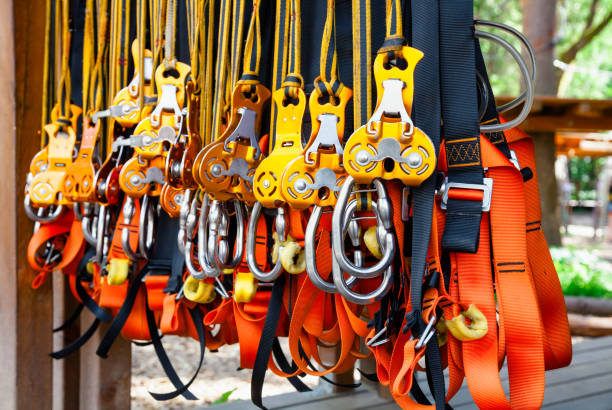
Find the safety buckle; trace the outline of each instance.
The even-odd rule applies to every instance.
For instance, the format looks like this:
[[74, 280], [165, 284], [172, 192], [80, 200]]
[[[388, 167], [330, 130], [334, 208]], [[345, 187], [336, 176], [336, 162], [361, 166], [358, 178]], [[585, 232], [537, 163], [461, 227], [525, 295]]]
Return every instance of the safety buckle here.
[[482, 211], [487, 212], [490, 210], [492, 193], [492, 188], [493, 182], [492, 178], [483, 178], [483, 184], [474, 184], [455, 182], [449, 182], [447, 177], [446, 177], [442, 186], [438, 192], [442, 194], [441, 205], [441, 209], [446, 210], [448, 201], [449, 189], [456, 189], [477, 190], [483, 192], [482, 205]]

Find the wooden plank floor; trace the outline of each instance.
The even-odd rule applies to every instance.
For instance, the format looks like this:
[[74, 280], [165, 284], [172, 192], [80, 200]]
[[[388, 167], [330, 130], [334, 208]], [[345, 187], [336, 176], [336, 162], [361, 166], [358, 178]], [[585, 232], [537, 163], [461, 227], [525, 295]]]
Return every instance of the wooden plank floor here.
[[[546, 390], [543, 408], [554, 410], [612, 410], [612, 336], [584, 341], [574, 345], [574, 354], [572, 364], [567, 368], [550, 371], [546, 373]], [[316, 391], [305, 393], [291, 393], [265, 398], [263, 403], [270, 409], [338, 410], [347, 409], [355, 410], [362, 409], [390, 410], [399, 408], [394, 402], [380, 397], [374, 392], [363, 386], [353, 391], [333, 394]], [[451, 405], [456, 409], [466, 410], [477, 409], [465, 384], [451, 401]], [[237, 401], [215, 406], [214, 410], [240, 410], [257, 408], [248, 401]], [[508, 389], [508, 378], [507, 369], [503, 368], [501, 374], [502, 384]], [[426, 385], [422, 373], [419, 377], [422, 386]]]

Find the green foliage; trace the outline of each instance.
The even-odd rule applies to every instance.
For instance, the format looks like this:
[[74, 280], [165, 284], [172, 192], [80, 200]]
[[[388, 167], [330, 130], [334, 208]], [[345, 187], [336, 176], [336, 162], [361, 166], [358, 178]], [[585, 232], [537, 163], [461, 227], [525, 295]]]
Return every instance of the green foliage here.
[[571, 157], [568, 164], [569, 170], [569, 177], [570, 181], [576, 188], [572, 193], [572, 199], [585, 200], [592, 200], [596, 199], [596, 190], [597, 178], [602, 170], [606, 160], [605, 158], [575, 157]]
[[217, 405], [225, 403], [228, 401], [232, 393], [238, 389], [236, 388], [233, 389], [225, 392], [218, 398], [218, 399], [211, 403], [211, 405]]
[[[566, 78], [569, 82], [561, 97], [599, 99], [612, 98], [612, 59], [609, 51], [612, 47], [612, 24], [608, 24], [605, 29], [581, 50], [572, 64], [575, 71]], [[585, 27], [593, 0], [558, 0], [556, 44], [556, 54], [558, 57], [580, 38]], [[511, 56], [499, 46], [488, 41], [481, 41], [482, 48], [495, 95], [516, 95], [519, 91], [519, 74]], [[520, 30], [522, 26], [522, 8], [519, 0], [475, 0], [475, 14], [476, 18], [501, 22]], [[592, 25], [597, 25], [612, 8], [612, 0], [598, 1], [598, 3]], [[511, 37], [502, 35], [516, 47], [520, 47], [520, 43]], [[504, 34], [499, 30], [491, 30], [497, 34]], [[490, 30], [482, 27], [478, 28], [482, 30]]]
[[576, 249], [571, 248], [551, 248], [551, 254], [565, 295], [584, 296], [612, 299], [612, 264], [599, 258], [593, 254], [592, 250], [584, 249]]

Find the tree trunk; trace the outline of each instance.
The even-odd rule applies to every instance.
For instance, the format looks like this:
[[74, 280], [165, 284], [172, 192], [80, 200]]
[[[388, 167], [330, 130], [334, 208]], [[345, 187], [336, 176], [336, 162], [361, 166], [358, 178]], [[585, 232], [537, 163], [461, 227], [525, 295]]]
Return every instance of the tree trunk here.
[[[553, 65], [555, 54], [554, 40], [556, 29], [556, 0], [522, 0], [523, 12], [523, 31], [532, 44], [535, 50], [537, 70], [535, 89], [536, 95], [556, 95], [558, 80], [557, 73]], [[542, 223], [543, 231], [550, 245], [561, 245], [560, 226], [561, 215], [559, 203], [557, 183], [554, 166], [556, 156], [555, 149], [554, 132], [539, 132], [532, 134], [535, 144], [536, 163], [538, 171], [540, 194], [542, 206]]]

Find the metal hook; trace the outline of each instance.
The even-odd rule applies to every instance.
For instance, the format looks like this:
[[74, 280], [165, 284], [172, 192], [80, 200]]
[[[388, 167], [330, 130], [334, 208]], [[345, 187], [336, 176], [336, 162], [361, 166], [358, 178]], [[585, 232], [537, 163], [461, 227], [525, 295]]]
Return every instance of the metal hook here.
[[239, 200], [235, 199], [233, 201], [236, 220], [236, 229], [234, 254], [230, 263], [224, 263], [226, 262], [229, 250], [227, 239], [229, 223], [227, 211], [224, 203], [222, 207], [222, 216], [219, 231], [219, 236], [220, 240], [219, 245], [215, 247], [214, 256], [216, 264], [220, 269], [232, 269], [239, 265], [242, 260], [244, 249], [244, 213], [242, 204]]
[[524, 104], [522, 109], [518, 116], [512, 120], [501, 124], [491, 124], [481, 125], [480, 128], [481, 132], [488, 133], [500, 132], [506, 130], [516, 127], [522, 123], [528, 115], [532, 107], [534, 95], [534, 86], [531, 80], [529, 71], [519, 52], [507, 41], [496, 35], [486, 32], [475, 30], [474, 35], [478, 38], [488, 39], [497, 43], [509, 52], [509, 53], [515, 60], [523, 76], [526, 88], [526, 94]]
[[141, 210], [139, 220], [139, 226], [138, 245], [140, 254], [146, 259], [149, 259], [154, 245], [157, 225], [157, 213], [155, 208], [155, 204], [151, 204], [151, 199], [148, 195], [144, 195], [141, 206]]
[[[321, 216], [323, 208], [317, 205], [314, 205], [313, 209], [305, 231], [305, 249], [306, 271], [312, 283], [321, 290], [328, 293], [336, 293], [339, 292], [333, 282], [328, 282], [321, 278], [316, 265], [315, 246], [315, 234], [317, 230]], [[352, 287], [359, 278], [352, 276], [347, 280], [347, 286]]]
[[100, 205], [96, 227], [97, 227], [96, 242], [96, 257], [95, 259], [99, 266], [103, 266], [103, 263], [108, 253], [110, 246], [110, 234], [109, 230], [110, 220], [110, 213], [107, 212], [106, 206]]
[[[122, 246], [124, 252], [129, 259], [134, 261], [139, 259], [142, 257], [138, 254], [138, 250], [134, 251], [131, 247], [130, 240], [130, 233], [129, 226], [135, 214], [135, 199], [131, 197], [127, 197], [124, 203], [123, 208], [123, 226], [121, 234]], [[105, 219], [100, 217], [99, 218], [99, 224], [101, 219]]]
[[[99, 207], [99, 205], [90, 203], [84, 203], [83, 208], [83, 212], [81, 216], [81, 226], [84, 238], [91, 245], [95, 247], [97, 242], [95, 225], [92, 221], [92, 212]], [[76, 207], [79, 205], [75, 203]]]
[[332, 247], [335, 258], [342, 270], [351, 275], [360, 278], [371, 278], [378, 275], [390, 266], [393, 260], [395, 250], [394, 247], [394, 235], [390, 231], [392, 227], [391, 208], [386, 197], [386, 191], [382, 182], [376, 179], [373, 182], [379, 197], [377, 202], [373, 204], [373, 208], [377, 214], [377, 218], [385, 229], [384, 239], [381, 243], [381, 247], [384, 252], [382, 258], [374, 265], [367, 267], [360, 267], [356, 266], [346, 258], [344, 246], [344, 239], [348, 226], [348, 219], [357, 207], [356, 201], [348, 204], [348, 200], [355, 182], [352, 176], [348, 176], [344, 183], [340, 192], [332, 218]]
[[208, 232], [209, 200], [207, 196], [204, 196], [198, 222], [198, 261], [206, 277], [217, 277], [222, 273], [219, 269], [209, 261], [207, 250], [208, 236]]
[[[529, 56], [530, 62], [530, 78], [532, 83], [535, 84], [535, 80], [537, 71], [536, 65], [535, 54], [533, 47], [526, 37], [519, 31], [505, 24], [497, 22], [484, 20], [475, 20], [474, 25], [482, 25], [501, 29], [514, 36], [522, 43]], [[519, 105], [523, 102], [527, 95], [527, 91], [523, 91], [516, 99], [497, 108], [497, 112], [501, 113], [511, 109]]]
[[[32, 220], [36, 222], [45, 223], [49, 223], [53, 222], [58, 219], [61, 214], [63, 210], [63, 205], [59, 205], [54, 208], [54, 206], [35, 208], [31, 202], [30, 195], [26, 194], [24, 198], [24, 208], [27, 216]], [[48, 210], [48, 212], [45, 216], [45, 210]]]
[[[268, 282], [275, 280], [280, 274], [282, 269], [282, 265], [280, 259], [280, 252], [283, 245], [279, 246], [279, 256], [274, 266], [270, 271], [266, 272], [263, 271], [258, 267], [255, 256], [255, 242], [258, 219], [259, 219], [263, 206], [260, 202], [256, 202], [252, 210], [248, 225], [247, 234], [247, 246], [246, 250], [247, 254], [247, 263], [251, 272], [259, 281]], [[279, 238], [278, 237], [279, 242], [283, 242], [285, 238], [284, 215], [284, 209], [279, 206], [276, 221], [276, 228]]]
[[195, 242], [194, 237], [195, 228], [197, 221], [196, 215], [198, 208], [198, 198], [196, 196], [191, 203], [185, 223], [185, 232], [186, 236], [184, 246], [185, 264], [191, 276], [199, 280], [207, 278], [206, 272], [202, 269], [198, 270], [193, 263], [192, 254], [193, 243]]
[[[179, 228], [177, 238], [177, 244], [180, 251], [182, 253], [185, 255], [185, 247], [187, 239], [186, 231], [187, 223], [190, 214], [191, 196], [192, 190], [186, 189], [183, 196], [183, 200], [181, 202], [179, 214]], [[194, 198], [194, 203], [196, 200]], [[194, 217], [195, 220], [195, 214]]]

